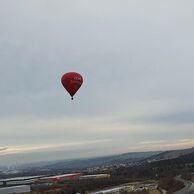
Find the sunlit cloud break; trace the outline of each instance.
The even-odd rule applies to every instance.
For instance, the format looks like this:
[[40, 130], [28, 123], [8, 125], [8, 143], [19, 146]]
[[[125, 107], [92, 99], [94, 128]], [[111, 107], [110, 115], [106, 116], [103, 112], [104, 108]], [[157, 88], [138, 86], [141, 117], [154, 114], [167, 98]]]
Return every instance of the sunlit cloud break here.
[[7, 155], [23, 153], [37, 152], [44, 151], [48, 151], [53, 150], [51, 151], [58, 150], [73, 149], [74, 149], [90, 145], [92, 145], [109, 141], [111, 141], [106, 139], [107, 140], [100, 140], [82, 141], [71, 142], [56, 144], [51, 144], [33, 145], [26, 145], [12, 146], [4, 148], [0, 148], [0, 156]]
[[165, 150], [180, 149], [189, 148], [194, 146], [194, 139], [180, 139], [176, 141], [170, 141], [172, 142], [163, 140], [153, 141], [147, 141], [141, 142], [137, 145], [139, 146], [135, 146], [134, 149], [139, 150], [150, 150], [148, 151], [153, 150]]
[[7, 147], [2, 147], [1, 149], [0, 147], [0, 152], [4, 151], [8, 149]]
[[138, 143], [142, 145], [143, 143], [143, 145], [156, 144], [160, 144], [166, 142], [163, 140], [157, 140], [153, 141], [145, 141]]
[[181, 139], [178, 141], [183, 142], [194, 142], [194, 139]]

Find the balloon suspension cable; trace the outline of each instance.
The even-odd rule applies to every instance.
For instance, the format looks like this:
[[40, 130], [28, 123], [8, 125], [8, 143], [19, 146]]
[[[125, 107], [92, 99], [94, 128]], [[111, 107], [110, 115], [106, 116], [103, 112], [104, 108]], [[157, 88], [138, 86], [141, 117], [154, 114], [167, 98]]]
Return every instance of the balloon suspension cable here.
[[71, 101], [72, 100], [75, 98], [71, 97]]

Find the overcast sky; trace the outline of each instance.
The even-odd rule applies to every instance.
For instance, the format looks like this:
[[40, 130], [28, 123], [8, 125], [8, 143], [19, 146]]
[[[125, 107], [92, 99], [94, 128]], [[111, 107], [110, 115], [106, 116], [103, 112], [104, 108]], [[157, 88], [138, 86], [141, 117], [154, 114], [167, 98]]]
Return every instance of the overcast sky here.
[[[165, 0], [161, 1], [157, 0], [82, 0], [78, 1], [66, 0], [0, 0], [0, 7], [0, 159], [0, 164], [14, 164], [42, 160], [50, 160], [105, 155], [136, 151], [176, 149], [194, 146], [194, 35], [194, 0]], [[84, 83], [72, 102], [68, 94], [62, 87], [60, 81], [62, 74], [69, 71], [75, 71], [81, 73], [84, 78]]]

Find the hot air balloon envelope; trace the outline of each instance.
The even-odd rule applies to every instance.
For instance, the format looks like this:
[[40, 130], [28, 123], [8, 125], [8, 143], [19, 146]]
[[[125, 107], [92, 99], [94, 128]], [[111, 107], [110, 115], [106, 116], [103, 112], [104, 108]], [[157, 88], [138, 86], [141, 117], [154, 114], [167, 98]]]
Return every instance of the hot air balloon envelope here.
[[67, 73], [66, 73], [62, 76], [61, 81], [62, 84], [64, 88], [65, 88], [72, 98], [73, 100], [73, 97], [77, 91], [78, 91], [81, 86], [83, 82], [83, 78], [79, 73], [73, 72], [69, 72]]

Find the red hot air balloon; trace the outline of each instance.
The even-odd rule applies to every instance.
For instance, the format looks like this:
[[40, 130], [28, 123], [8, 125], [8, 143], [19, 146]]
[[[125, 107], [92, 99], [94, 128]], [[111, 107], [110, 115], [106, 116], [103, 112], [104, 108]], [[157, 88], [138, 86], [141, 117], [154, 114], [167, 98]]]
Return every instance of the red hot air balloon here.
[[83, 77], [78, 73], [74, 72], [70, 72], [65, 74], [64, 74], [61, 79], [61, 82], [63, 86], [71, 96], [72, 97], [71, 99], [73, 100], [73, 97], [77, 91], [78, 91], [81, 86], [83, 82]]

